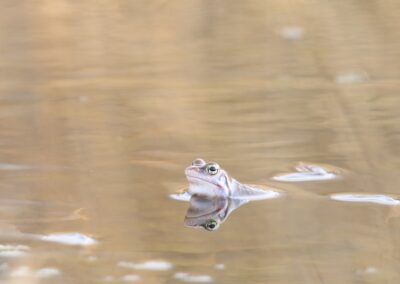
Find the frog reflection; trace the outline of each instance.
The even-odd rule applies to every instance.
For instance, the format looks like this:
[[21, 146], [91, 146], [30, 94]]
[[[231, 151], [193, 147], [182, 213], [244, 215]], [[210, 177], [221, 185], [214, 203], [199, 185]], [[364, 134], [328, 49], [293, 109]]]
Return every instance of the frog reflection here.
[[277, 198], [282, 194], [275, 190], [269, 189], [263, 189], [258, 186], [242, 184], [228, 175], [229, 174], [216, 163], [208, 163], [201, 159], [195, 159], [190, 166], [185, 169], [185, 173], [189, 184], [188, 190], [178, 195], [173, 195], [172, 198], [191, 202], [185, 218], [185, 224], [190, 227], [203, 228], [209, 231], [217, 230], [220, 226], [235, 209], [250, 201]]
[[248, 202], [250, 200], [240, 199], [236, 199], [228, 198], [224, 196], [217, 196], [197, 195], [198, 194], [191, 196], [190, 201], [190, 206], [187, 211], [185, 218], [185, 225], [189, 227], [198, 228], [203, 228], [208, 231], [212, 231], [217, 230], [220, 226], [235, 209]]

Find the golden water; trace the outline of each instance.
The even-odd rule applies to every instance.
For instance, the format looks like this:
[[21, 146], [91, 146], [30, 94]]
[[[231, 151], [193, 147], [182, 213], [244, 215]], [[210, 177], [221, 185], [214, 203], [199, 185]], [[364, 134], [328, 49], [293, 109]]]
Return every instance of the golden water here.
[[[41, 1], [1, 1], [0, 17], [0, 283], [129, 283], [181, 283], [185, 281], [211, 281], [215, 283], [325, 283], [400, 283], [400, 211], [395, 207], [373, 204], [343, 203], [292, 195], [278, 200], [254, 202], [241, 208], [215, 233], [184, 228], [183, 220], [188, 204], [170, 200], [167, 195], [186, 184], [183, 169], [196, 157], [218, 162], [238, 180], [258, 184], [268, 184], [275, 173], [287, 171], [299, 161], [330, 164], [348, 170], [348, 176], [338, 181], [297, 184], [300, 189], [322, 196], [338, 192], [399, 194], [400, 144], [400, 4], [398, 0], [372, 1], [271, 0], [265, 1], [88, 1], [45, 0]], [[97, 244], [75, 245], [46, 241], [55, 234], [82, 234], [69, 236], [92, 238]], [[164, 261], [151, 265], [138, 265], [147, 261]]]

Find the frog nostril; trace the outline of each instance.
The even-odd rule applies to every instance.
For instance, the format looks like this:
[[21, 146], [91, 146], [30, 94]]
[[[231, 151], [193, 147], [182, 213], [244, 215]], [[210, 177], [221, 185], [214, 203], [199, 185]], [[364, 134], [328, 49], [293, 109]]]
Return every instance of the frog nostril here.
[[197, 166], [200, 167], [204, 165], [205, 163], [205, 161], [199, 158], [197, 159], [195, 159], [192, 163], [193, 166]]

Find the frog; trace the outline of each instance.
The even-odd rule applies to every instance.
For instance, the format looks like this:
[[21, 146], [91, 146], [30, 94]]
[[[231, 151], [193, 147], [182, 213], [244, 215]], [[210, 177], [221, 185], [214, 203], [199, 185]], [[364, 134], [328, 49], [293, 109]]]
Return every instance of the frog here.
[[191, 196], [193, 195], [218, 196], [234, 199], [261, 200], [268, 199], [277, 197], [282, 194], [279, 190], [268, 187], [269, 188], [263, 188], [259, 186], [248, 184], [243, 184], [236, 180], [227, 173], [227, 171], [222, 168], [215, 162], [207, 162], [199, 157], [193, 161], [185, 170], [186, 177], [189, 183], [189, 187], [187, 191]]
[[187, 211], [184, 222], [186, 226], [194, 228], [202, 228], [208, 231], [213, 231], [217, 230], [233, 211], [245, 204], [251, 201], [279, 198], [284, 193], [277, 189], [270, 187], [265, 187], [241, 183], [229, 175], [227, 171], [222, 168], [215, 162], [208, 162], [199, 158], [193, 161], [185, 170], [185, 174], [189, 184], [189, 188], [179, 193], [170, 196], [174, 199], [185, 201], [189, 201], [190, 205]]

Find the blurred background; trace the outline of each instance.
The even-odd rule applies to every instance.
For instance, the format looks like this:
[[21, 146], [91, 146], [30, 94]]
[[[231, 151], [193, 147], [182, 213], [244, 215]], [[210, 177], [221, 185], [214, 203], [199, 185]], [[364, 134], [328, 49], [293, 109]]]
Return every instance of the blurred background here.
[[[290, 170], [299, 161], [328, 164], [345, 169], [348, 176], [338, 181], [300, 184], [299, 188], [322, 196], [339, 191], [395, 195], [399, 193], [400, 143], [400, 1], [358, 0], [336, 1], [309, 0], [197, 1], [119, 1], [28, 0], [0, 2], [0, 278], [2, 283], [179, 283], [188, 282], [231, 283], [399, 283], [400, 247], [400, 211], [394, 206], [343, 203], [292, 195], [280, 200], [255, 202], [241, 208], [216, 232], [198, 231], [182, 226], [188, 204], [170, 200], [167, 195], [187, 184], [182, 170], [196, 157], [216, 161], [240, 181], [267, 185], [274, 174]], [[274, 183], [285, 191], [287, 185]]]

